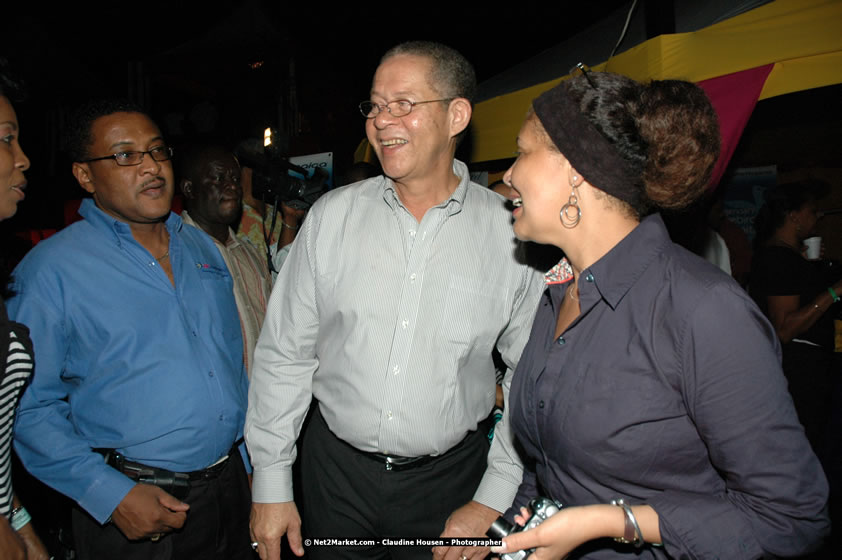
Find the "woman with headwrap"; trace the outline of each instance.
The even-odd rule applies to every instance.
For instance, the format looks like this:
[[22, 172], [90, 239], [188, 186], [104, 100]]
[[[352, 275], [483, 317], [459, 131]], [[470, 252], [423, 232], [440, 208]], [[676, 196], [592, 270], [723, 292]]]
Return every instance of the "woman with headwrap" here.
[[704, 92], [690, 82], [662, 81], [644, 84], [610, 73], [585, 73], [538, 96], [518, 136], [519, 156], [504, 178], [517, 193], [514, 230], [518, 238], [561, 247], [567, 258], [550, 272], [530, 338], [513, 379], [509, 405], [513, 430], [527, 455], [523, 481], [508, 517], [523, 521], [528, 500], [541, 494], [562, 503], [562, 509], [535, 529], [507, 536], [502, 551], [536, 548], [532, 558], [749, 558], [797, 555], [816, 546], [828, 529], [826, 480], [798, 422], [781, 370], [775, 331], [750, 298], [728, 275], [671, 242], [657, 209], [684, 207], [704, 193], [719, 149], [717, 118]]

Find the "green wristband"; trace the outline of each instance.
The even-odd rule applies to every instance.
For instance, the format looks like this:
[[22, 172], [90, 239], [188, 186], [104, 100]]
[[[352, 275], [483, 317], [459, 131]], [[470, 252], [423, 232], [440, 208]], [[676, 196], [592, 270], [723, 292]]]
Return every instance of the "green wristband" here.
[[28, 523], [31, 521], [31, 517], [27, 510], [23, 507], [19, 507], [14, 509], [11, 516], [11, 526], [13, 530], [18, 531]]
[[834, 303], [839, 302], [840, 298], [835, 292], [832, 287], [828, 287], [827, 289], [832, 298]]

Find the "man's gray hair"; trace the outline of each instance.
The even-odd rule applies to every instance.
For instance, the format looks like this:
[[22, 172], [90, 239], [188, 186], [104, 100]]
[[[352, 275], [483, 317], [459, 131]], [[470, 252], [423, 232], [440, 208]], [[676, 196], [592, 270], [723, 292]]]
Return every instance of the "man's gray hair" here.
[[473, 105], [477, 87], [475, 71], [471, 64], [464, 56], [454, 49], [439, 43], [428, 41], [411, 41], [397, 45], [385, 53], [381, 59], [381, 64], [391, 57], [399, 55], [408, 55], [424, 57], [432, 61], [432, 69], [429, 78], [431, 87], [444, 98], [465, 98]]

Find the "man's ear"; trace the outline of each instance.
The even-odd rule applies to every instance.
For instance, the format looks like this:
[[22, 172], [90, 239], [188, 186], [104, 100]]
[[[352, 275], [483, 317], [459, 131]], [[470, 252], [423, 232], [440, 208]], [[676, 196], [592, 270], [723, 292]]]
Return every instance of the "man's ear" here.
[[472, 115], [472, 108], [470, 102], [464, 98], [457, 98], [451, 101], [448, 111], [450, 118], [450, 136], [453, 137], [457, 135], [467, 128]]
[[74, 162], [72, 165], [72, 173], [81, 187], [88, 192], [93, 194], [95, 190], [90, 173], [89, 163]]
[[192, 181], [186, 179], [182, 179], [179, 185], [182, 193], [187, 199], [193, 199], [194, 197]]

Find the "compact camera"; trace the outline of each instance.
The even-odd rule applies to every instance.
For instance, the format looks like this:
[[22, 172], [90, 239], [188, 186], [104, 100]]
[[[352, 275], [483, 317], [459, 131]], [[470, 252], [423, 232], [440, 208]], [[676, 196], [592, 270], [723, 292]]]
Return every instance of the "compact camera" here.
[[[562, 508], [562, 504], [554, 500], [543, 497], [536, 497], [529, 502], [528, 507], [531, 513], [529, 518], [524, 526], [513, 525], [501, 516], [492, 524], [486, 534], [490, 538], [497, 539], [501, 539], [513, 533], [525, 531], [534, 528], [551, 516], [558, 512]], [[526, 558], [534, 552], [534, 548], [507, 553], [500, 555], [500, 560], [522, 560]]]

